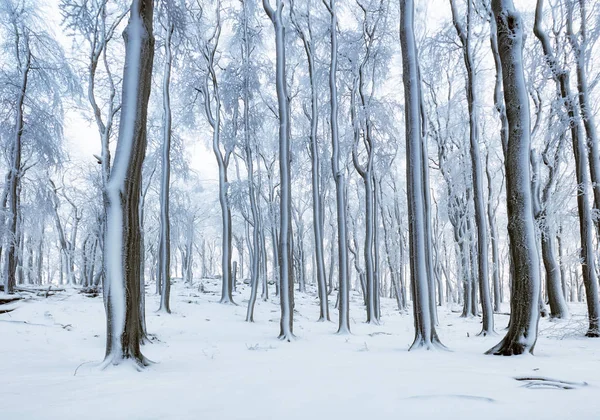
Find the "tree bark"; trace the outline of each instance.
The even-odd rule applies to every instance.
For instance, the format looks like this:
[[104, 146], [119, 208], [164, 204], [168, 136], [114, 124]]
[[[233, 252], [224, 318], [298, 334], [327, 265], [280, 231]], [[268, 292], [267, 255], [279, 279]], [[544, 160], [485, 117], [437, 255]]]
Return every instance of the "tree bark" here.
[[420, 89], [416, 42], [414, 34], [414, 5], [413, 0], [400, 0], [400, 38], [402, 50], [403, 76], [405, 99], [405, 122], [407, 159], [407, 193], [409, 224], [410, 248], [411, 283], [415, 329], [415, 339], [410, 349], [443, 347], [436, 333], [435, 324], [430, 298], [430, 272], [427, 267], [427, 253], [426, 249], [428, 242], [425, 215], [425, 194], [429, 192], [424, 190], [424, 178], [420, 104]]
[[529, 162], [530, 144], [530, 127], [529, 106], [522, 61], [523, 42], [524, 36], [521, 17], [514, 7], [512, 0], [492, 0], [492, 8], [496, 24], [499, 56], [503, 75], [503, 84], [509, 132], [505, 163], [507, 183], [508, 228], [514, 274], [511, 297], [511, 317], [508, 332], [501, 342], [487, 352], [489, 354], [509, 356], [528, 352], [532, 353], [537, 339], [539, 314], [537, 305], [540, 291], [539, 259], [536, 248], [531, 192], [529, 184], [531, 179]]
[[104, 366], [120, 364], [126, 360], [132, 360], [139, 369], [150, 363], [142, 354], [140, 348], [140, 313], [139, 309], [140, 291], [140, 241], [139, 206], [141, 183], [141, 172], [147, 143], [146, 134], [147, 109], [151, 86], [152, 67], [154, 52], [154, 39], [152, 30], [153, 4], [152, 0], [133, 0], [130, 10], [130, 18], [124, 33], [126, 52], [123, 80], [122, 107], [118, 140], [114, 162], [107, 187], [108, 206], [107, 211], [106, 243], [112, 246], [104, 248], [106, 281], [104, 286], [105, 304], [107, 316], [107, 331], [106, 354]]

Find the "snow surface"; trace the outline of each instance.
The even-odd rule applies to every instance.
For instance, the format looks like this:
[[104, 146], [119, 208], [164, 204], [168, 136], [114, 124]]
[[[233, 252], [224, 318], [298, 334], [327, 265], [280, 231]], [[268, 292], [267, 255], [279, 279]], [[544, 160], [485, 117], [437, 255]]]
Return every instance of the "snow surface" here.
[[[239, 286], [236, 299], [242, 306], [219, 305], [219, 280], [202, 280], [206, 293], [199, 292], [199, 280], [190, 288], [176, 281], [171, 294], [173, 315], [155, 313], [160, 301], [154, 294], [147, 296], [147, 327], [158, 339], [143, 348], [143, 353], [157, 363], [140, 373], [128, 366], [98, 370], [105, 348], [105, 319], [102, 297], [88, 298], [71, 289], [48, 298], [40, 297], [12, 304], [17, 310], [0, 315], [0, 419], [259, 419], [428, 419], [436, 416], [445, 419], [505, 419], [509, 418], [548, 419], [598, 419], [600, 375], [600, 339], [585, 339], [584, 304], [570, 304], [572, 319], [557, 323], [542, 318], [535, 356], [502, 357], [482, 355], [502, 337], [476, 337], [481, 328], [479, 319], [463, 319], [449, 308], [441, 308], [438, 331], [443, 343], [454, 351], [406, 351], [413, 339], [413, 316], [396, 312], [393, 299], [382, 298], [382, 326], [364, 325], [365, 312], [356, 291], [352, 293], [351, 320], [352, 336], [336, 336], [337, 323], [317, 323], [319, 309], [315, 289], [309, 288], [309, 294], [296, 293], [295, 332], [299, 339], [290, 343], [277, 340], [280, 309], [276, 298], [269, 302], [257, 301], [254, 325], [244, 322], [249, 286]], [[513, 378], [520, 376], [540, 376], [575, 382], [587, 382], [587, 386], [569, 390], [528, 388]], [[495, 315], [498, 332], [508, 323], [507, 315]], [[337, 311], [331, 310], [331, 318], [337, 321]]]

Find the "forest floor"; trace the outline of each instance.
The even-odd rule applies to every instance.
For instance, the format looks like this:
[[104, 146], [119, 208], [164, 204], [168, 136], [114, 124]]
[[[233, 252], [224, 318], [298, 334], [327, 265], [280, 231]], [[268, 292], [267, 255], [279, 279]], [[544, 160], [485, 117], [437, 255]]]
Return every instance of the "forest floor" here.
[[[482, 354], [500, 340], [508, 321], [507, 315], [495, 315], [497, 336], [479, 337], [480, 320], [459, 318], [458, 308], [439, 308], [439, 336], [451, 351], [407, 351], [413, 337], [412, 313], [398, 313], [392, 299], [382, 299], [382, 325], [364, 324], [365, 314], [358, 294], [353, 293], [351, 336], [335, 336], [337, 322], [318, 323], [317, 299], [314, 293], [296, 293], [295, 332], [299, 338], [292, 343], [278, 341], [279, 309], [277, 298], [257, 302], [254, 324], [244, 323], [248, 288], [242, 285], [234, 296], [240, 306], [219, 305], [219, 281], [205, 279], [187, 287], [177, 282], [172, 289], [172, 315], [157, 314], [158, 300], [147, 288], [147, 326], [155, 341], [142, 347], [145, 355], [156, 363], [141, 373], [129, 366], [99, 370], [97, 364], [103, 359], [105, 340], [105, 316], [101, 297], [89, 298], [70, 289], [47, 298], [38, 297], [13, 304], [18, 309], [0, 315], [0, 412], [1, 420], [44, 419], [279, 419], [292, 420], [347, 419], [427, 419], [437, 417], [448, 419], [600, 419], [600, 339], [583, 338], [585, 307], [581, 304], [571, 305], [572, 319], [556, 323], [542, 318], [535, 356], [501, 357]], [[517, 381], [518, 377], [540, 377], [573, 383], [564, 390], [559, 382]], [[331, 318], [337, 321], [337, 312], [332, 309]]]

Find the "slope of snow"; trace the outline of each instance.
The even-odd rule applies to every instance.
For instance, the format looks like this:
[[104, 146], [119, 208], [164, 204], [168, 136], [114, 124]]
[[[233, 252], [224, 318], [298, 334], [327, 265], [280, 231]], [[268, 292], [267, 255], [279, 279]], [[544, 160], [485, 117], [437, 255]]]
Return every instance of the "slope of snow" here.
[[[586, 325], [581, 315], [559, 324], [543, 319], [535, 356], [503, 357], [482, 355], [502, 337], [476, 337], [481, 328], [478, 319], [463, 319], [447, 308], [440, 308], [440, 338], [452, 351], [406, 351], [413, 339], [412, 316], [395, 312], [393, 300], [382, 299], [382, 326], [364, 325], [365, 312], [356, 293], [352, 295], [351, 319], [353, 336], [336, 336], [337, 323], [319, 323], [316, 290], [304, 295], [296, 292], [295, 331], [299, 339], [291, 343], [278, 341], [279, 302], [257, 302], [254, 325], [244, 322], [249, 287], [239, 286], [236, 301], [245, 303], [239, 306], [219, 305], [219, 281], [202, 279], [206, 293], [199, 292], [199, 280], [191, 288], [175, 282], [172, 292], [173, 315], [156, 314], [159, 300], [153, 294], [147, 297], [148, 332], [156, 334], [155, 342], [144, 347], [144, 354], [157, 363], [140, 373], [126, 366], [101, 372], [94, 366], [103, 359], [105, 343], [105, 321], [102, 297], [90, 298], [69, 290], [46, 299], [42, 297], [18, 303], [15, 311], [0, 316], [0, 403], [2, 419], [166, 419], [361, 419], [426, 419], [441, 415], [445, 419], [567, 418], [598, 419], [597, 388], [600, 384], [600, 340], [582, 338]], [[588, 384], [571, 390], [528, 388], [513, 378], [530, 375]], [[496, 314], [496, 328], [503, 333], [509, 317]], [[576, 304], [569, 307], [574, 314], [583, 314], [585, 306]], [[337, 321], [337, 311], [332, 310], [331, 317]]]

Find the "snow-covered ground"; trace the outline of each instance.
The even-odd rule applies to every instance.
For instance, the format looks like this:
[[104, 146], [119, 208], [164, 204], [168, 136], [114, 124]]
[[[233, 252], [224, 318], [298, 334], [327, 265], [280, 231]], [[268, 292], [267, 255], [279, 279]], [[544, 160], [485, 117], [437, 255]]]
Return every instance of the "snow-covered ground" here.
[[[462, 319], [448, 308], [440, 308], [439, 335], [451, 351], [406, 351], [413, 338], [412, 314], [398, 314], [391, 299], [382, 299], [382, 326], [364, 325], [364, 311], [356, 294], [351, 309], [353, 336], [335, 336], [336, 322], [317, 324], [318, 304], [314, 294], [296, 294], [295, 331], [299, 339], [291, 343], [277, 341], [279, 313], [277, 300], [257, 303], [254, 325], [244, 322], [248, 289], [243, 286], [235, 297], [240, 306], [219, 305], [217, 280], [202, 280], [207, 293], [199, 292], [199, 280], [193, 288], [175, 284], [172, 293], [173, 315], [157, 315], [158, 299], [152, 294], [147, 296], [147, 324], [157, 340], [143, 348], [144, 354], [157, 363], [141, 373], [127, 367], [100, 371], [93, 365], [102, 360], [105, 346], [105, 318], [101, 297], [89, 298], [71, 290], [46, 298], [41, 297], [18, 303], [15, 311], [0, 316], [0, 419], [209, 419], [284, 419], [288, 420], [339, 419], [488, 419], [600, 419], [600, 340], [581, 338], [583, 315], [559, 324], [543, 319], [535, 356], [503, 357], [482, 355], [501, 337], [477, 337], [480, 327], [477, 319]], [[584, 384], [568, 390], [527, 387], [515, 377], [545, 377]], [[501, 334], [509, 317], [496, 315], [496, 328]], [[584, 314], [584, 305], [570, 305], [574, 313]], [[337, 313], [332, 310], [332, 319], [337, 321]]]

